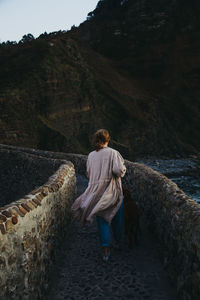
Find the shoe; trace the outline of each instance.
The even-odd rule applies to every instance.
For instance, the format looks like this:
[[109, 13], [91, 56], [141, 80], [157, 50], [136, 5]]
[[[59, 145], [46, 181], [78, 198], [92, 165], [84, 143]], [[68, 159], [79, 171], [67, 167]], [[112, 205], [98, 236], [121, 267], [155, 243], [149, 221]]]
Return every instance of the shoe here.
[[104, 253], [102, 258], [104, 262], [107, 262], [109, 260], [110, 256], [110, 249], [106, 254]]
[[102, 259], [103, 259], [104, 262], [107, 262], [108, 261], [110, 257], [110, 252], [109, 254], [103, 255]]

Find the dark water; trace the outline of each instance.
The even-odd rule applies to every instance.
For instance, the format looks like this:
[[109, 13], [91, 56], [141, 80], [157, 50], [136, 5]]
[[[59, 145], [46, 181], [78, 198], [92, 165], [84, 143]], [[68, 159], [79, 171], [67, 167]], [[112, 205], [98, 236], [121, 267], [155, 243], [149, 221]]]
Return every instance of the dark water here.
[[161, 173], [165, 175], [177, 184], [189, 197], [193, 198], [196, 202], [200, 203], [200, 156], [195, 156], [197, 157], [193, 157], [181, 159], [161, 159], [151, 158], [139, 160], [136, 162], [142, 163]]
[[186, 194], [192, 198], [197, 202], [200, 203], [200, 178], [191, 176], [179, 176], [175, 177], [171, 177], [170, 179], [176, 183]]

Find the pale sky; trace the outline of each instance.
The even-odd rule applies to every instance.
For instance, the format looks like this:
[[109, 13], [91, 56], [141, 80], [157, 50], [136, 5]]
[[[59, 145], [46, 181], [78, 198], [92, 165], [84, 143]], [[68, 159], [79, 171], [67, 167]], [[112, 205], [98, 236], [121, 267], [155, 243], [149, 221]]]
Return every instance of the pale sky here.
[[97, 0], [0, 0], [0, 43], [9, 40], [18, 42], [26, 33], [31, 33], [35, 38], [46, 31], [47, 33], [60, 30], [69, 30], [73, 24], [77, 26], [87, 18], [87, 14], [94, 9], [99, 1]]

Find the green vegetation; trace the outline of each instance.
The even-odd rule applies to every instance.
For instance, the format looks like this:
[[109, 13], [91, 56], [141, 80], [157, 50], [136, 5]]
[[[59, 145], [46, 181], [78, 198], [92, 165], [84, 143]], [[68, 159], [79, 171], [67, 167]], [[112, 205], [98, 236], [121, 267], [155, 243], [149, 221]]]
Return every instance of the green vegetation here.
[[175, 8], [172, 1], [142, 1], [131, 1], [105, 0], [99, 2], [95, 10], [88, 14], [88, 20], [78, 28], [74, 27], [70, 32], [54, 32], [50, 34], [45, 33], [35, 40], [31, 34], [25, 35], [19, 43], [11, 42], [0, 44], [0, 122], [1, 126], [0, 143], [17, 145], [57, 151], [62, 151], [87, 154], [91, 149], [91, 137], [94, 131], [99, 128], [107, 128], [111, 133], [112, 138], [111, 145], [117, 149], [127, 158], [132, 159], [136, 156], [150, 155], [167, 156], [186, 155], [198, 152], [200, 147], [200, 88], [200, 68], [198, 26], [196, 16], [199, 11], [199, 6], [193, 6], [188, 2], [184, 2], [184, 9], [179, 10], [178, 23], [174, 18]]

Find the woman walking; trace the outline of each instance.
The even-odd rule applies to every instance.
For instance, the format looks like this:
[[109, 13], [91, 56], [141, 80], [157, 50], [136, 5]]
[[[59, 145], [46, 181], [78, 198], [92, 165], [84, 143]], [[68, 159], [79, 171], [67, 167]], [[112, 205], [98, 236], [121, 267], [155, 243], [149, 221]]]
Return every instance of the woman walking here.
[[123, 228], [123, 197], [121, 179], [125, 174], [126, 170], [123, 159], [119, 152], [107, 146], [108, 145], [110, 138], [108, 131], [104, 129], [99, 129], [94, 135], [94, 142], [95, 150], [88, 155], [87, 166], [87, 176], [89, 179], [89, 183], [87, 188], [84, 193], [77, 198], [72, 206], [72, 212], [75, 218], [79, 220], [83, 225], [87, 222], [92, 223], [96, 215], [100, 236], [101, 245], [103, 248], [103, 261], [108, 261], [110, 254], [110, 225], [112, 226], [114, 238], [117, 243], [120, 241]]

